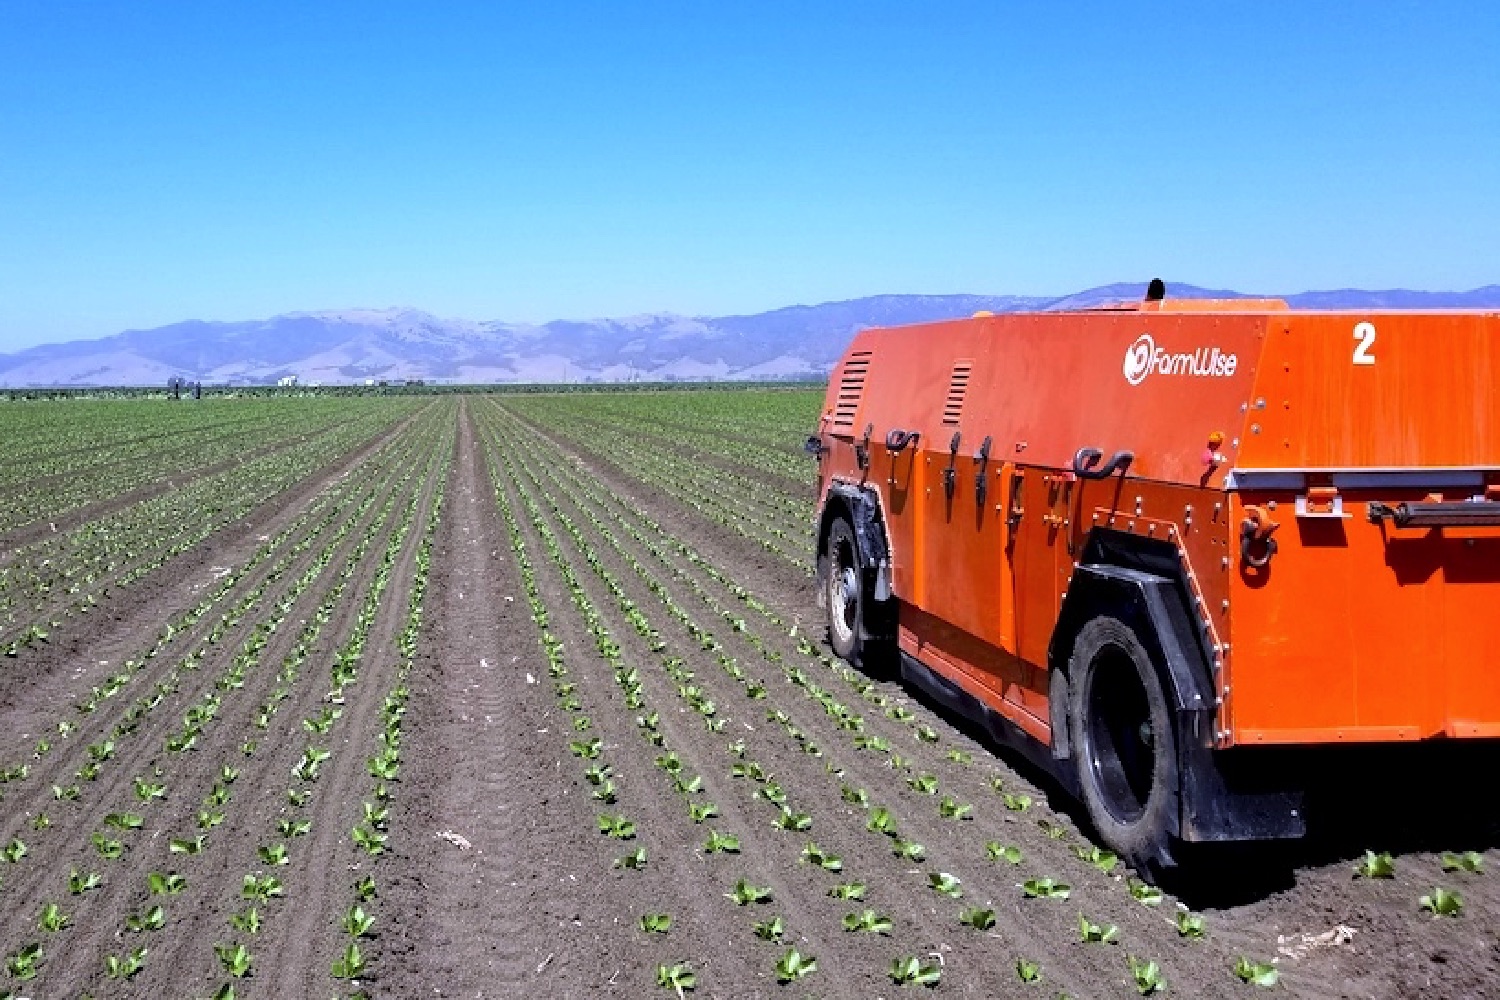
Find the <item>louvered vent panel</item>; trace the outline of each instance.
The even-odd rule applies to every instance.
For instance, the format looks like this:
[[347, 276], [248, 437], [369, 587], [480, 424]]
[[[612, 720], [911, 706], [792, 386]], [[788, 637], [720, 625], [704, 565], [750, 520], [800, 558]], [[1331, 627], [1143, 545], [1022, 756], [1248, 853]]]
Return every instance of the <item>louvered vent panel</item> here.
[[850, 356], [841, 373], [833, 420], [834, 427], [852, 427], [863, 393], [870, 360], [870, 352], [856, 352]]
[[971, 360], [961, 360], [954, 363], [943, 413], [943, 424], [953, 426], [959, 425], [973, 364]]

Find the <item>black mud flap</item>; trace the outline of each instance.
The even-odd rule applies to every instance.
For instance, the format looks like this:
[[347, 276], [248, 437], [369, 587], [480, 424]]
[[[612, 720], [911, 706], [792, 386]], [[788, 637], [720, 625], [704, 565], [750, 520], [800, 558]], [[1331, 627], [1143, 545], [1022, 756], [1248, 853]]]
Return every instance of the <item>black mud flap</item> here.
[[1136, 568], [1111, 565], [1078, 566], [1072, 577], [1048, 655], [1053, 670], [1066, 666], [1072, 655], [1072, 639], [1090, 618], [1107, 613], [1132, 625], [1163, 676], [1176, 723], [1180, 785], [1175, 836], [1186, 842], [1230, 841], [1299, 838], [1306, 833], [1302, 789], [1286, 771], [1258, 767], [1255, 749], [1215, 750], [1215, 691], [1202, 632], [1189, 616], [1181, 586], [1171, 579]]

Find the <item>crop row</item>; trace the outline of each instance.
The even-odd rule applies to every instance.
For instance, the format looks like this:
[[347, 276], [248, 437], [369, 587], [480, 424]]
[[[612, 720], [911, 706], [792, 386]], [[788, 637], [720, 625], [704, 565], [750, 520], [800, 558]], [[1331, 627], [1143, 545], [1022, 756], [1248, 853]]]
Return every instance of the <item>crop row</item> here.
[[73, 530], [20, 551], [14, 559], [0, 568], [0, 640], [6, 653], [13, 656], [46, 640], [49, 629], [59, 627], [63, 619], [89, 611], [107, 592], [127, 587], [197, 546], [310, 475], [343, 458], [390, 427], [392, 415], [375, 411], [306, 443], [246, 463], [82, 525]]
[[167, 437], [158, 432], [111, 447], [47, 456], [44, 460], [18, 463], [0, 501], [0, 534], [45, 517], [56, 523], [75, 510], [142, 487], [161, 492], [226, 461], [278, 450], [298, 440], [326, 432], [349, 415], [329, 406], [308, 412], [279, 408], [233, 420], [177, 429]]
[[[101, 827], [89, 840], [101, 860], [114, 863], [136, 851], [143, 856], [130, 867], [139, 874], [149, 848], [167, 846], [167, 857], [147, 871], [138, 889], [112, 875], [108, 882], [97, 872], [74, 866], [66, 889], [93, 897], [101, 888], [107, 893], [87, 909], [128, 913], [123, 926], [115, 932], [139, 943], [104, 955], [96, 973], [106, 979], [132, 980], [143, 972], [148, 952], [174, 953], [176, 937], [156, 934], [165, 927], [193, 925], [172, 917], [174, 898], [203, 883], [194, 873], [214, 858], [214, 843], [236, 844], [237, 825], [229, 807], [237, 781], [257, 787], [285, 772], [276, 767], [254, 770], [265, 747], [281, 754], [285, 735], [268, 744], [254, 734], [274, 735], [276, 710], [284, 703], [303, 704], [317, 693], [296, 696], [298, 676], [326, 624], [337, 619], [336, 609], [348, 603], [340, 598], [349, 581], [362, 571], [368, 548], [383, 532], [402, 537], [435, 459], [426, 459], [426, 471], [413, 470], [404, 459], [388, 476], [349, 484], [363, 495], [358, 506], [340, 522], [334, 536], [291, 586], [279, 596], [269, 615], [257, 621], [228, 663], [186, 708], [182, 728], [164, 732], [160, 724], [149, 729], [162, 737], [165, 750], [133, 765], [147, 770], [126, 787], [137, 797], [136, 812], [109, 802]], [[342, 561], [343, 568], [283, 658], [274, 682], [260, 666], [275, 634], [329, 565], [336, 550], [382, 493], [387, 497]], [[363, 642], [380, 604], [380, 595], [391, 559], [388, 546], [384, 576], [378, 569], [352, 634], [335, 654], [330, 691], [320, 700], [324, 706], [300, 722], [309, 731], [328, 720], [342, 696], [342, 686], [352, 684]], [[163, 841], [131, 845], [130, 831], [140, 830], [158, 803], [182, 802], [152, 824], [165, 823]], [[180, 670], [198, 671], [205, 649], [201, 647], [170, 673], [146, 713], [164, 698], [186, 694], [176, 689]], [[248, 972], [252, 961], [242, 942], [232, 941], [214, 956], [225, 970]], [[260, 842], [255, 860], [277, 867], [290, 861], [286, 843]], [[31, 941], [14, 951], [14, 957], [30, 953], [31, 973], [38, 973], [46, 950], [41, 941]], [[303, 818], [281, 817], [276, 828], [290, 837], [306, 836], [311, 827]], [[195, 771], [190, 760], [227, 753], [244, 761]], [[195, 813], [186, 805], [194, 794], [183, 785], [212, 774], [212, 787], [205, 790]], [[123, 743], [112, 749], [107, 742], [89, 747], [101, 765], [123, 752]], [[271, 686], [254, 707], [248, 702], [234, 710], [232, 706], [243, 691]], [[256, 871], [257, 891], [272, 894], [276, 875]], [[75, 965], [90, 949], [77, 941], [67, 948], [68, 962]], [[97, 946], [99, 933], [86, 922], [72, 929]], [[408, 501], [399, 504], [393, 488], [400, 482], [411, 485]], [[244, 924], [259, 928], [260, 915], [239, 911]], [[232, 717], [236, 721], [216, 738], [216, 721]], [[41, 906], [44, 914], [53, 908], [72, 919], [54, 899]], [[399, 509], [405, 520], [392, 529], [388, 517]], [[130, 721], [135, 727], [148, 720], [145, 713]], [[32, 858], [33, 862], [47, 868], [47, 859]], [[261, 585], [274, 584], [274, 572]], [[242, 599], [240, 609], [255, 606]]]
[[810, 573], [804, 550], [810, 543], [811, 529], [804, 503], [800, 516], [793, 512], [796, 501], [784, 496], [768, 509], [759, 502], [766, 497], [775, 500], [776, 492], [743, 475], [716, 469], [711, 471], [645, 446], [627, 435], [606, 432], [590, 435], [574, 421], [562, 418], [548, 427], [572, 442], [586, 442], [596, 460], [607, 463], [635, 482], [663, 492], [716, 524], [746, 538], [803, 574]]

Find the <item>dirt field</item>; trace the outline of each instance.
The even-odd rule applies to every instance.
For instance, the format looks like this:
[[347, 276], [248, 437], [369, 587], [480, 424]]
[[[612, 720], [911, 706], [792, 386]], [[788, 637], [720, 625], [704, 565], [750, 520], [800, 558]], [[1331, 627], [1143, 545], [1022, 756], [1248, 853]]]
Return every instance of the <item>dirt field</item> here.
[[[1136, 997], [1155, 967], [1166, 996], [1249, 996], [1264, 990], [1235, 976], [1237, 960], [1275, 965], [1278, 992], [1301, 997], [1500, 996], [1500, 860], [1489, 779], [1462, 772], [1442, 790], [1397, 763], [1320, 815], [1314, 839], [1295, 848], [1207, 858], [1157, 898], [1097, 851], [1076, 808], [1046, 782], [896, 684], [863, 677], [830, 656], [808, 571], [805, 513], [797, 520], [795, 408], [781, 400], [738, 414], [730, 397], [718, 430], [650, 401], [574, 398], [571, 418], [519, 396], [425, 401], [127, 588], [104, 589], [92, 613], [59, 620], [45, 641], [0, 661], [0, 953], [0, 997], [524, 997], [895, 997], [925, 990], [895, 981], [893, 962], [932, 983], [937, 996]], [[1458, 916], [1431, 916], [1418, 902], [1439, 886], [1462, 895]], [[1365, 850], [1392, 852], [1393, 877], [1355, 877]], [[158, 493], [131, 482], [137, 495], [80, 506], [76, 521]], [[1480, 872], [1442, 870], [1442, 852], [1478, 851]], [[1067, 887], [1029, 896], [1045, 878]]]

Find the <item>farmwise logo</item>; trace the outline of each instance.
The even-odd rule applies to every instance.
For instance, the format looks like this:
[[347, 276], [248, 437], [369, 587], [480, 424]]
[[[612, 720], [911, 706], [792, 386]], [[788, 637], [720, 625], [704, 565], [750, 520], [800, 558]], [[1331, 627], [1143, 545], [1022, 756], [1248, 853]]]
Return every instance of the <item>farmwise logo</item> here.
[[1238, 362], [1237, 355], [1223, 352], [1219, 347], [1201, 347], [1191, 352], [1174, 353], [1157, 345], [1150, 333], [1144, 333], [1126, 349], [1123, 366], [1125, 380], [1132, 386], [1141, 384], [1152, 373], [1169, 376], [1228, 377], [1235, 373]]

